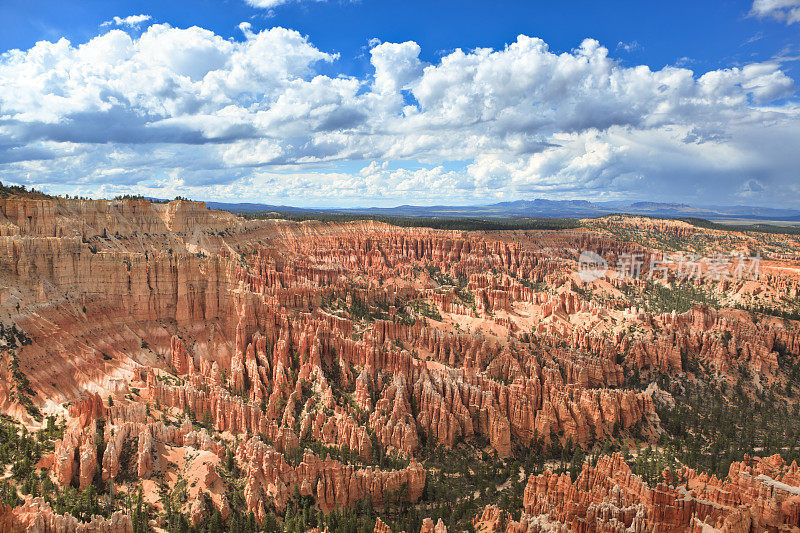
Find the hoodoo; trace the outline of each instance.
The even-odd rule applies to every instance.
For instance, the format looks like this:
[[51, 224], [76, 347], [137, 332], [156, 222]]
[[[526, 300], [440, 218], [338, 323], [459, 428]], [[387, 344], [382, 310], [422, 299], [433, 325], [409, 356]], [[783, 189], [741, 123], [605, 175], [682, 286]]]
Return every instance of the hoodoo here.
[[[332, 527], [336, 520], [354, 520], [375, 530], [580, 531], [777, 531], [800, 527], [800, 479], [797, 468], [797, 377], [800, 331], [797, 321], [765, 311], [798, 295], [798, 276], [778, 261], [764, 265], [760, 278], [683, 280], [677, 264], [667, 265], [667, 280], [627, 277], [616, 259], [604, 275], [587, 283], [578, 276], [580, 248], [617, 258], [633, 253], [655, 258], [654, 231], [692, 239], [699, 252], [713, 253], [722, 235], [733, 247], [769, 246], [777, 237], [698, 228], [684, 223], [617, 218], [587, 221], [579, 228], [556, 230], [479, 232], [398, 227], [371, 221], [337, 222], [245, 219], [189, 201], [30, 199], [10, 197], [0, 200], [0, 293], [3, 363], [0, 367], [1, 430], [22, 453], [0, 453], [10, 468], [3, 482], [2, 528], [32, 531], [132, 531], [139, 526], [204, 528], [213, 522], [258, 527]], [[800, 253], [800, 243], [787, 236], [779, 246]]]

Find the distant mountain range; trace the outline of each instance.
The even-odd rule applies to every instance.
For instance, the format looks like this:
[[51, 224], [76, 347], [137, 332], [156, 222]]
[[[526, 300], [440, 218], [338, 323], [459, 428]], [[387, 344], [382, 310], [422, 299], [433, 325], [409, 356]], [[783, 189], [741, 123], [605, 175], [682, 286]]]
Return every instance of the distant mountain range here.
[[640, 202], [592, 202], [584, 200], [555, 200], [533, 199], [474, 206], [425, 206], [403, 205], [387, 208], [331, 208], [321, 209], [250, 203], [230, 203], [206, 202], [209, 208], [241, 213], [266, 212], [277, 212], [287, 214], [342, 214], [411, 217], [456, 218], [502, 218], [525, 217], [563, 218], [589, 218], [616, 213], [662, 217], [693, 217], [711, 219], [741, 219], [791, 221], [800, 221], [800, 210], [735, 205], [731, 206], [694, 206], [678, 203]]

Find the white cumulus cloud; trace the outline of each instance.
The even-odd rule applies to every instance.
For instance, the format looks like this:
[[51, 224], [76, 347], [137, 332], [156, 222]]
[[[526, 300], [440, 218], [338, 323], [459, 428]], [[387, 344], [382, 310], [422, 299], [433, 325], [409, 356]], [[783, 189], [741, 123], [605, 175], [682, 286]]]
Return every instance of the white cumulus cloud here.
[[132, 15], [125, 17], [114, 16], [112, 20], [109, 20], [102, 23], [101, 26], [109, 26], [113, 25], [118, 26], [125, 26], [133, 28], [138, 28], [142, 24], [152, 19], [151, 15], [140, 14], [138, 15]]
[[393, 203], [463, 201], [476, 202], [525, 196], [664, 198], [679, 195], [701, 199], [705, 193], [732, 199], [746, 192], [755, 202], [768, 192], [789, 199], [797, 197], [796, 169], [800, 164], [800, 109], [794, 99], [795, 84], [777, 62], [754, 63], [702, 72], [674, 66], [654, 70], [645, 65], [623, 66], [601, 43], [588, 38], [569, 52], [553, 52], [542, 39], [522, 35], [501, 49], [456, 50], [429, 64], [423, 60], [418, 42], [372, 42], [369, 52], [372, 72], [360, 78], [336, 73], [338, 53], [319, 49], [306, 35], [281, 27], [256, 32], [249, 23], [242, 23], [240, 40], [227, 39], [205, 28], [152, 24], [140, 34], [113, 28], [83, 43], [41, 41], [27, 50], [12, 50], [0, 55], [0, 167], [5, 179], [72, 193], [138, 192], [154, 196], [159, 187], [198, 197], [292, 203]]
[[783, 21], [789, 24], [800, 22], [800, 0], [754, 0], [751, 11], [752, 14], [758, 17], [770, 17], [780, 21]]

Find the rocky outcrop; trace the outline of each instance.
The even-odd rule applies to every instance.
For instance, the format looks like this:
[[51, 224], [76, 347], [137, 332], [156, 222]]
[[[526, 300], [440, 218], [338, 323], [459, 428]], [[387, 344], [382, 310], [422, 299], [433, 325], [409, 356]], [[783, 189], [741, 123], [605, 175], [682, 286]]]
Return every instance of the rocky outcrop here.
[[93, 483], [98, 466], [97, 448], [96, 437], [90, 433], [83, 441], [79, 449], [79, 489], [83, 490]]
[[379, 443], [390, 451], [397, 450], [408, 456], [412, 456], [420, 445], [416, 427], [409, 400], [408, 384], [405, 377], [401, 374], [396, 374], [393, 379], [393, 383], [386, 388], [380, 400], [376, 403], [375, 408], [370, 417], [370, 426], [375, 433]]
[[363, 461], [368, 462], [372, 460], [372, 448], [370, 438], [365, 427], [361, 426], [351, 417], [345, 414], [341, 407], [337, 406], [333, 416], [326, 417], [324, 411], [317, 411], [315, 416], [310, 414], [304, 418], [301, 424], [300, 439], [308, 439], [350, 450], [356, 453]]
[[[598, 230], [471, 232], [396, 227], [369, 221], [338, 223], [245, 220], [192, 202], [101, 201], [3, 198], [0, 207], [0, 308], [30, 340], [14, 351], [18, 369], [0, 364], [0, 410], [17, 417], [25, 409], [15, 396], [25, 375], [34, 407], [67, 419], [67, 427], [47, 464], [59, 484], [87, 488], [98, 476], [111, 487], [129, 477], [152, 483], [186, 457], [197, 458], [197, 486], [212, 486], [213, 507], [225, 511], [225, 477], [216, 470], [230, 449], [246, 474], [246, 505], [261, 518], [271, 502], [283, 509], [295, 488], [325, 510], [350, 506], [368, 496], [378, 505], [399, 493], [413, 503], [419, 499], [425, 479], [426, 446], [487, 442], [501, 459], [527, 446], [559, 442], [587, 448], [612, 436], [656, 438], [660, 430], [653, 401], [669, 405], [670, 395], [653, 386], [644, 391], [625, 389], [631, 372], [694, 375], [698, 360], [724, 378], [750, 372], [775, 390], [784, 387], [800, 351], [800, 328], [796, 321], [698, 305], [684, 313], [650, 313], [630, 296], [647, 287], [644, 281], [611, 276], [586, 284], [576, 275], [577, 250], [593, 250], [608, 258], [614, 271], [626, 253], [653, 254], [646, 246], [614, 237], [613, 230], [631, 230], [630, 221], [615, 219]], [[743, 465], [725, 480], [707, 480], [686, 470], [677, 487], [645, 487], [612, 456], [586, 468], [576, 482], [548, 473], [529, 480], [524, 514], [517, 523], [496, 508], [485, 508], [476, 526], [488, 530], [660, 530], [793, 523], [792, 467]], [[798, 282], [777, 267], [756, 282], [698, 283], [732, 304], [757, 293], [784, 304], [798, 295]], [[642, 228], [680, 238], [698, 236], [697, 229], [683, 223], [644, 221]], [[183, 509], [198, 524], [212, 509], [204, 495], [196, 493]], [[376, 468], [372, 459], [389, 455], [409, 466], [392, 472]], [[443, 526], [426, 520], [424, 530], [442, 533]], [[304, 451], [309, 445], [337, 460]], [[97, 442], [101, 422], [105, 442]]]
[[11, 512], [12, 525], [10, 531], [36, 533], [133, 533], [133, 527], [130, 517], [118, 511], [114, 512], [109, 519], [95, 516], [88, 522], [82, 522], [72, 515], [61, 515], [54, 513], [50, 506], [41, 498], [33, 498], [28, 496], [22, 504]]
[[488, 505], [472, 519], [472, 523], [476, 533], [487, 533], [504, 532], [512, 530], [512, 519], [509, 513], [498, 508], [497, 505]]
[[319, 508], [325, 512], [335, 508], [348, 507], [369, 496], [375, 505], [381, 506], [387, 497], [401, 496], [413, 503], [420, 499], [425, 485], [426, 472], [419, 463], [413, 461], [405, 470], [388, 471], [376, 469], [372, 467], [358, 468], [353, 465], [346, 465], [331, 459], [321, 459], [307, 449], [298, 465], [292, 467], [284, 455], [262, 441], [256, 436], [242, 443], [237, 452], [237, 459], [247, 471], [247, 482], [245, 488], [245, 497], [248, 507], [260, 519], [265, 516], [264, 498], [272, 499], [278, 512], [282, 512], [289, 498], [297, 487], [301, 495], [313, 496]]
[[194, 372], [194, 363], [187, 351], [184, 343], [178, 336], [172, 336], [170, 343], [170, 358], [171, 364], [176, 374], [182, 375]]
[[85, 428], [78, 425], [72, 425], [63, 438], [56, 442], [53, 458], [52, 465], [56, 480], [63, 486], [69, 485], [76, 479], [80, 490], [87, 488], [94, 480], [98, 468], [97, 445], [97, 433], [94, 421]]
[[548, 470], [544, 474], [530, 477], [524, 491], [524, 511], [530, 517], [544, 517], [552, 523], [560, 524], [572, 531], [703, 531], [709, 527], [724, 531], [774, 530], [800, 527], [800, 471], [795, 463], [787, 466], [778, 455], [765, 459], [755, 458], [732, 464], [727, 478], [722, 480], [697, 473], [686, 467], [676, 475], [677, 487], [662, 483], [652, 488], [632, 473], [619, 454], [601, 457], [594, 467], [586, 463], [574, 483], [567, 474], [555, 475]]
[[377, 518], [376, 521], [374, 529], [374, 533], [391, 533], [392, 529], [379, 518]]
[[140, 479], [148, 479], [152, 473], [153, 468], [152, 459], [153, 437], [149, 426], [145, 426], [141, 431], [138, 438], [137, 467], [137, 474]]
[[447, 528], [442, 521], [440, 517], [435, 525], [430, 518], [424, 518], [420, 531], [420, 533], [447, 533]]

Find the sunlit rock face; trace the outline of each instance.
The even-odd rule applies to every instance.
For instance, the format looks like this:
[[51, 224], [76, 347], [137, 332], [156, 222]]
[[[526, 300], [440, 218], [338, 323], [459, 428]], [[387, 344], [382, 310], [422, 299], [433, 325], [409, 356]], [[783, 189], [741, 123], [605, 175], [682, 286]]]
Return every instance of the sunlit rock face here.
[[[322, 513], [351, 508], [368, 499], [379, 510], [403, 502], [411, 506], [425, 499], [431, 450], [469, 448], [503, 461], [555, 446], [589, 450], [604, 442], [655, 442], [663, 432], [655, 403], [673, 400], [669, 392], [631, 380], [631, 372], [696, 379], [693, 361], [725, 380], [745, 371], [758, 376], [760, 387], [783, 382], [783, 361], [800, 354], [800, 332], [796, 321], [754, 316], [734, 305], [798, 297], [798, 277], [773, 260], [758, 281], [699, 280], [720, 305], [692, 305], [678, 312], [637, 300], [647, 282], [609, 274], [587, 284], [577, 275], [579, 250], [590, 249], [613, 259], [634, 252], [649, 256], [658, 252], [648, 234], [718, 244], [720, 236], [684, 223], [619, 218], [570, 230], [481, 232], [402, 228], [369, 221], [342, 223], [247, 220], [188, 201], [154, 204], [141, 200], [98, 201], [10, 198], [0, 200], [0, 303], [4, 324], [17, 326], [28, 340], [12, 348], [18, 369], [0, 366], [0, 410], [33, 429], [41, 427], [41, 415], [56, 415], [67, 425], [39, 466], [58, 486], [127, 491], [140, 482], [154, 511], [164, 511], [163, 488], [187, 487], [176, 509], [197, 526], [218, 511], [224, 520], [241, 505], [260, 522], [273, 512], [282, 517], [298, 493]], [[700, 531], [706, 526], [730, 531], [798, 525], [797, 468], [776, 457], [735, 463], [723, 481], [686, 468], [653, 488], [637, 478], [620, 455], [608, 455], [582, 467], [574, 480], [565, 474], [523, 472], [524, 498], [519, 521], [498, 507], [485, 506], [472, 520], [476, 529], [526, 531]], [[0, 516], [23, 528], [75, 530], [70, 518], [57, 514], [45, 501], [31, 498]], [[80, 531], [129, 531], [132, 517], [122, 512], [82, 525]], [[731, 233], [726, 242], [743, 250], [752, 245], [747, 235]], [[787, 237], [783, 262], [791, 261], [798, 244]], [[635, 228], [644, 239], [620, 239], [619, 230]], [[447, 531], [443, 522], [427, 519], [423, 530]], [[241, 500], [231, 501], [234, 479], [241, 490]], [[19, 372], [27, 378], [29, 392], [20, 385]]]

